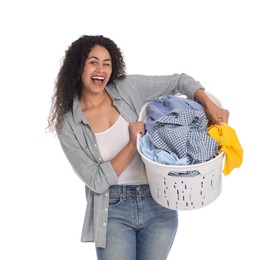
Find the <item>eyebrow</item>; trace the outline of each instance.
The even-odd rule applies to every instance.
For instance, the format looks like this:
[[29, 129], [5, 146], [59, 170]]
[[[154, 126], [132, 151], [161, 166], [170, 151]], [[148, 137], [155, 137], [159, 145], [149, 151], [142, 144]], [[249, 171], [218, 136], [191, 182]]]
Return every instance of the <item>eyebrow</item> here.
[[[99, 60], [99, 58], [95, 56], [91, 56], [86, 59], [93, 59], [91, 58], [98, 60]], [[111, 63], [111, 59], [109, 58], [108, 58], [103, 61], [110, 61]]]

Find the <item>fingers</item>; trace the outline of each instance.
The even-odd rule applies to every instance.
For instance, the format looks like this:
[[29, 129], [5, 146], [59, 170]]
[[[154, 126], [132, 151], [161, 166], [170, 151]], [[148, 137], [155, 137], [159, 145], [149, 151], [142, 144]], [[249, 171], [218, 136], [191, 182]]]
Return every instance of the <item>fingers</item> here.
[[142, 121], [139, 121], [135, 122], [131, 122], [129, 125], [130, 133], [134, 135], [140, 134], [143, 135], [145, 131], [144, 124]]
[[220, 125], [220, 126], [225, 124], [225, 121], [221, 118], [219, 118], [217, 124]]
[[227, 124], [228, 122], [229, 114], [228, 110], [222, 109], [222, 111], [221, 109], [219, 113], [219, 110], [217, 114], [216, 112], [216, 116], [214, 121], [218, 124], [220, 125]]

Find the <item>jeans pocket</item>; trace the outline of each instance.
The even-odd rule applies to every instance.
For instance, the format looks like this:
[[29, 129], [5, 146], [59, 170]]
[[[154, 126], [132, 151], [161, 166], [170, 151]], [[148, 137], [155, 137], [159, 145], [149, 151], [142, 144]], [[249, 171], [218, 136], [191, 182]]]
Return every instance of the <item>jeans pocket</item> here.
[[121, 194], [119, 195], [110, 195], [109, 200], [109, 206], [116, 207], [122, 203], [122, 196]]

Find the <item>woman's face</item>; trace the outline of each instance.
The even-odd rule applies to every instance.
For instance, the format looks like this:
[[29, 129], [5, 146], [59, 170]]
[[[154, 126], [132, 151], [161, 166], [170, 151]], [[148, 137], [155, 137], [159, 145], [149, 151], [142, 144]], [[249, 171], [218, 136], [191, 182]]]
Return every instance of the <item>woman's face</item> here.
[[98, 93], [102, 92], [105, 88], [110, 78], [112, 71], [112, 62], [111, 57], [108, 51], [105, 47], [99, 45], [95, 45], [91, 49], [85, 62], [84, 69], [81, 77], [83, 85], [83, 93], [86, 92]]

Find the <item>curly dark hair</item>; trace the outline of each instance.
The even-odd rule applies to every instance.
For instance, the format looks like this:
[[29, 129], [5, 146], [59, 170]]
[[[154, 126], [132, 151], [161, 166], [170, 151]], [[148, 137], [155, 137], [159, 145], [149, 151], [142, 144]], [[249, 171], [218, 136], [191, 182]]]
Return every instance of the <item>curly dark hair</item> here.
[[98, 45], [105, 47], [110, 54], [112, 61], [112, 73], [108, 83], [112, 83], [114, 80], [124, 78], [126, 74], [125, 70], [126, 68], [122, 53], [119, 47], [112, 40], [101, 35], [92, 36], [84, 35], [72, 43], [66, 52], [60, 69], [57, 78], [55, 82], [55, 86], [52, 98], [52, 102], [50, 112], [48, 119], [48, 127], [49, 131], [56, 131], [58, 134], [61, 129], [63, 116], [72, 108], [74, 98], [76, 97], [80, 98], [82, 93], [82, 87], [81, 76], [83, 72], [85, 62], [92, 47]]

